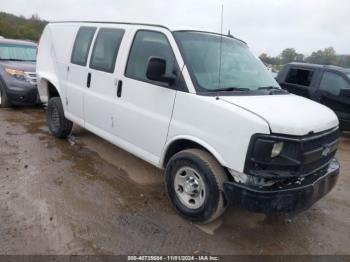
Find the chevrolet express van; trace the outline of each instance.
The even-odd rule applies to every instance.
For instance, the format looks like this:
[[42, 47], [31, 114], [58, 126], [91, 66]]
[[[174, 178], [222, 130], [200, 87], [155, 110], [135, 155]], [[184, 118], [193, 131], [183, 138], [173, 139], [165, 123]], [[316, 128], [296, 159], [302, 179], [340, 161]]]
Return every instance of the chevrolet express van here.
[[331, 110], [322, 105], [282, 90], [262, 63], [250, 52], [246, 43], [233, 37], [190, 29], [147, 24], [92, 22], [61, 22], [49, 24], [44, 31], [39, 44], [37, 68], [39, 90], [41, 101], [48, 104], [47, 119], [49, 130], [55, 137], [66, 138], [71, 132], [73, 122], [81, 126], [125, 150], [165, 171], [166, 188], [171, 202], [179, 214], [192, 221], [209, 222], [220, 216], [230, 202], [254, 212], [269, 213], [295, 212], [305, 210], [331, 190], [336, 183], [339, 172], [339, 164], [335, 158], [339, 136], [337, 117]]

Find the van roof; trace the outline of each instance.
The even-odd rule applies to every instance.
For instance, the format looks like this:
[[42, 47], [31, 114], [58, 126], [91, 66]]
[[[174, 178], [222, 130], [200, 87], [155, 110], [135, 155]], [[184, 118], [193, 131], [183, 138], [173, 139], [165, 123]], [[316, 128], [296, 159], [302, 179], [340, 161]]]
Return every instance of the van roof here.
[[127, 22], [106, 21], [105, 21], [57, 21], [53, 22], [49, 22], [52, 23], [56, 24], [59, 23], [75, 23], [79, 24], [82, 23], [87, 23], [106, 24], [112, 24], [131, 25], [136, 25], [145, 26], [158, 27], [166, 29], [170, 31], [187, 31], [191, 30], [196, 31], [204, 31], [202, 30], [196, 29], [194, 28], [181, 26], [171, 25], [166, 25], [147, 23]]
[[[172, 32], [181, 31], [193, 31], [207, 33], [221, 35], [220, 33], [211, 31], [207, 31], [202, 29], [192, 27], [173, 25], [164, 25], [148, 23], [127, 22], [103, 21], [57, 21], [53, 22], [49, 22], [54, 24], [61, 23], [74, 23], [78, 24], [83, 23], [95, 24], [93, 23], [100, 24], [111, 24], [132, 25], [138, 25], [143, 26], [158, 27], [163, 28]], [[232, 36], [230, 36], [230, 37], [242, 42], [245, 44], [247, 43], [240, 39]], [[228, 35], [223, 35], [226, 36]]]
[[32, 46], [35, 47], [36, 45], [36, 43], [31, 41], [23, 40], [8, 39], [4, 38], [0, 38], [0, 44], [18, 45]]
[[337, 66], [331, 65], [326, 65], [314, 64], [299, 62], [291, 62], [293, 63], [289, 63], [289, 65], [296, 66], [305, 67], [303, 68], [324, 69], [329, 69], [337, 71], [345, 72], [349, 72], [349, 70], [350, 69]]

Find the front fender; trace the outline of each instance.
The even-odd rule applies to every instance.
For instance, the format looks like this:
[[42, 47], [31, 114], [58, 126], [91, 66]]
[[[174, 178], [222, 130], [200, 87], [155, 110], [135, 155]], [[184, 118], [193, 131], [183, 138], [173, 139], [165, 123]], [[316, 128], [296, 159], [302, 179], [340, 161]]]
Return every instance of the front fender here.
[[206, 149], [207, 151], [211, 153], [222, 166], [226, 166], [226, 163], [223, 158], [218, 152], [215, 148], [205, 141], [190, 135], [177, 135], [168, 140], [164, 147], [160, 161], [159, 167], [160, 166], [164, 166], [164, 165], [166, 154], [171, 145], [175, 142], [181, 140], [187, 140], [195, 143]]

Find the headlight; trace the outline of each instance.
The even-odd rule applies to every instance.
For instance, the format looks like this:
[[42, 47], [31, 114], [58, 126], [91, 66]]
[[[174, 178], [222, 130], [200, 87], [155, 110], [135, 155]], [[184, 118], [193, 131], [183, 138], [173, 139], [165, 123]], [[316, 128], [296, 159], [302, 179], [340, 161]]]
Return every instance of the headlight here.
[[282, 142], [278, 143], [275, 143], [272, 149], [271, 156], [271, 158], [275, 158], [279, 156], [281, 153], [283, 149], [284, 145], [284, 143]]
[[253, 155], [254, 159], [260, 161], [269, 162], [270, 160], [279, 156], [283, 150], [284, 146], [284, 142], [275, 141], [268, 139], [262, 138], [260, 138], [256, 140], [253, 151]]
[[13, 69], [7, 68], [4, 70], [10, 75], [20, 80], [25, 80], [25, 72], [21, 70], [19, 70]]
[[304, 157], [302, 149], [302, 140], [290, 138], [289, 136], [273, 135], [261, 135], [259, 134], [252, 137], [250, 145], [248, 149], [244, 171], [245, 174], [261, 178], [260, 175], [265, 174], [266, 181], [262, 181], [264, 184], [269, 183], [271, 176], [279, 177], [278, 173], [282, 171], [281, 176], [299, 172], [300, 167]]

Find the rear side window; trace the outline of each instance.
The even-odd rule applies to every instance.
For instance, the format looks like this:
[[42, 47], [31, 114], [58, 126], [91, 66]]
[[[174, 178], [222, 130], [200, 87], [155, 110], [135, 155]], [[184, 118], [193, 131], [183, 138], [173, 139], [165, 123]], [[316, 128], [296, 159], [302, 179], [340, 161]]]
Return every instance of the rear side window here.
[[71, 59], [71, 63], [83, 66], [86, 66], [89, 52], [90, 48], [94, 35], [96, 31], [96, 28], [92, 27], [81, 27], [78, 32], [74, 45]]
[[94, 45], [94, 47], [91, 58], [90, 68], [111, 73], [114, 72], [116, 60], [121, 42], [124, 34], [124, 30], [118, 29], [104, 28], [100, 29]]
[[165, 35], [159, 32], [149, 31], [138, 31], [136, 35], [129, 55], [129, 59], [126, 71], [126, 76], [132, 78], [136, 79], [141, 81], [150, 82], [146, 75], [147, 68], [150, 57], [159, 57], [165, 59], [167, 67], [166, 73], [169, 74], [174, 71], [175, 63], [175, 57], [171, 47]]
[[339, 96], [340, 94], [340, 90], [345, 89], [349, 89], [350, 87], [350, 86], [345, 80], [343, 77], [337, 74], [330, 72], [325, 72], [322, 78], [321, 84], [320, 85], [320, 89], [323, 90], [324, 90], [334, 95]]
[[310, 86], [311, 84], [312, 79], [313, 75], [313, 71], [301, 69], [290, 69], [285, 81], [287, 83], [301, 85], [306, 86]]

